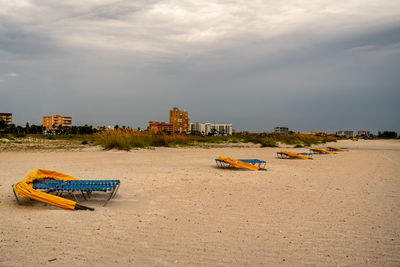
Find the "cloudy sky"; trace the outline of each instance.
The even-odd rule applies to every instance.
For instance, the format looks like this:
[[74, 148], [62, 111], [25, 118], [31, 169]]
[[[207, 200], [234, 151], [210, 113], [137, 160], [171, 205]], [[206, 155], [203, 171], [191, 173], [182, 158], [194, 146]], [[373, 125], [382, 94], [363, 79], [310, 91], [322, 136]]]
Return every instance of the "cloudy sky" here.
[[318, 0], [314, 1], [298, 0], [233, 1], [123, 0], [16, 1], [0, 0], [0, 112], [13, 112], [13, 122], [20, 125], [41, 123], [41, 115], [57, 114], [73, 116], [73, 125], [127, 125], [144, 128], [149, 120], [169, 121], [169, 109], [175, 106], [188, 111], [191, 121], [232, 123], [235, 130], [268, 131], [279, 125], [296, 131], [311, 130], [337, 131], [342, 129], [391, 130], [400, 131], [400, 0]]

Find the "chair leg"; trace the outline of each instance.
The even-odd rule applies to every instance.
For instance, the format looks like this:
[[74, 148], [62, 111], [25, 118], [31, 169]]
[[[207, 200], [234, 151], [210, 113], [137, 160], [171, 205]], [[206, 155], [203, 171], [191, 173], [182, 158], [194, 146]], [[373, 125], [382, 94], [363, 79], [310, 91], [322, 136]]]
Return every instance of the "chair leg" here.
[[90, 207], [84, 206], [77, 203], [76, 202], [75, 209], [76, 210], [89, 210], [94, 211], [95, 209]]
[[83, 191], [81, 191], [82, 195], [85, 200], [87, 200], [86, 196], [85, 196]]
[[105, 202], [103, 206], [107, 206], [106, 205], [108, 202], [112, 197], [116, 189], [117, 188], [114, 188], [109, 197]]
[[22, 205], [21, 204], [15, 191], [13, 187], [13, 192], [17, 201], [18, 205]]
[[113, 197], [114, 198], [118, 191], [120, 186], [120, 184], [118, 184], [118, 187], [117, 185], [116, 190]]

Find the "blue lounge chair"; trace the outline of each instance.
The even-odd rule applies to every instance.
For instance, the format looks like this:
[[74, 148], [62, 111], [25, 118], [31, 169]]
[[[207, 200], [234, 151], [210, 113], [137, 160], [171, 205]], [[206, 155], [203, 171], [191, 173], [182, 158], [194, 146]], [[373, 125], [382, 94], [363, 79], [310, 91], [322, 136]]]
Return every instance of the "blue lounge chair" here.
[[[92, 192], [110, 192], [110, 195], [103, 205], [105, 206], [111, 198], [115, 197], [120, 185], [120, 180], [65, 180], [67, 181], [59, 180], [41, 180], [33, 182], [33, 189], [48, 190], [48, 193], [53, 192], [61, 196], [63, 192], [72, 193], [76, 191], [80, 191], [85, 199], [86, 199], [84, 192], [86, 192], [87, 197], [90, 198]], [[74, 197], [76, 200], [76, 196], [72, 194]]]
[[[237, 159], [240, 161], [252, 164], [256, 166], [260, 167], [261, 170], [266, 170], [266, 161], [261, 160], [257, 159]], [[217, 166], [220, 168], [231, 168], [232, 166], [223, 160], [217, 159], [215, 159], [216, 161]]]

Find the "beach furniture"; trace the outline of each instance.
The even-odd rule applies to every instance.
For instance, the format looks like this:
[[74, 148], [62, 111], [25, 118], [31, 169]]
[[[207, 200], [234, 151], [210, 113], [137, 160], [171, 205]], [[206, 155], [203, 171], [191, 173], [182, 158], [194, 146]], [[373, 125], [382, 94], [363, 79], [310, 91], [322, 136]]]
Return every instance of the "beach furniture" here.
[[[98, 191], [109, 192], [111, 193], [104, 204], [105, 206], [109, 200], [115, 196], [119, 188], [120, 184], [120, 180], [78, 180], [78, 179], [68, 175], [54, 171], [39, 169], [37, 169], [28, 174], [28, 175], [24, 180], [13, 185], [13, 192], [17, 200], [18, 204], [20, 204], [19, 198], [29, 198], [58, 207], [71, 210], [77, 210], [82, 209], [95, 210], [92, 208], [79, 204], [74, 193], [76, 191], [81, 193], [86, 200], [85, 193], [89, 199], [92, 192]], [[72, 194], [76, 201], [71, 200], [61, 197], [64, 192]], [[40, 190], [45, 190], [45, 192]]]
[[216, 159], [216, 163], [219, 168], [232, 168], [232, 167], [236, 168], [240, 168], [249, 169], [255, 171], [261, 170], [265, 170], [266, 162], [258, 159], [235, 159], [227, 157], [219, 157]]
[[278, 158], [287, 159], [297, 158], [304, 159], [312, 159], [312, 153], [299, 153], [282, 150], [279, 152], [277, 152], [277, 156]]
[[349, 150], [348, 148], [342, 147], [338, 148], [340, 147], [335, 147], [329, 146], [328, 145], [327, 150], [332, 151], [344, 151], [348, 152]]
[[[40, 180], [33, 183], [33, 189], [49, 190], [46, 193], [56, 193], [56, 195], [61, 196], [65, 192], [69, 193], [73, 193], [76, 191], [81, 193], [85, 200], [91, 197], [92, 192], [108, 192], [110, 193], [109, 197], [105, 200], [104, 207], [108, 202], [109, 200], [115, 196], [119, 188], [120, 184], [120, 180], [69, 180], [65, 181], [59, 180]], [[76, 201], [76, 195], [72, 194]]]
[[316, 154], [335, 154], [335, 152], [334, 151], [324, 150], [326, 149], [314, 148], [310, 148], [310, 152]]

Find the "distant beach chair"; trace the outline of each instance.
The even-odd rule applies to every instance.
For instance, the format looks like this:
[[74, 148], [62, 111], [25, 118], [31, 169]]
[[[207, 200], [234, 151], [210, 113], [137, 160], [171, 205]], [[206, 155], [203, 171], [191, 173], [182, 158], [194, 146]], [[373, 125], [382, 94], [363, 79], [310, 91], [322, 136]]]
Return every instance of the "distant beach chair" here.
[[327, 147], [327, 150], [332, 151], [344, 151], [348, 152], [349, 150], [348, 148], [342, 147], [338, 148], [340, 147], [334, 147], [331, 146]]
[[266, 167], [266, 161], [261, 160], [257, 159], [235, 159], [227, 157], [218, 157], [216, 160], [217, 167], [222, 168], [232, 168], [232, 167], [236, 168], [240, 168], [249, 169], [254, 171], [261, 170], [266, 170], [265, 165]]
[[310, 152], [316, 154], [335, 154], [335, 152], [334, 151], [324, 150], [326, 149], [314, 148], [310, 148]]
[[277, 152], [277, 156], [278, 158], [287, 159], [297, 158], [304, 159], [312, 159], [312, 153], [299, 153], [282, 150], [279, 152]]

